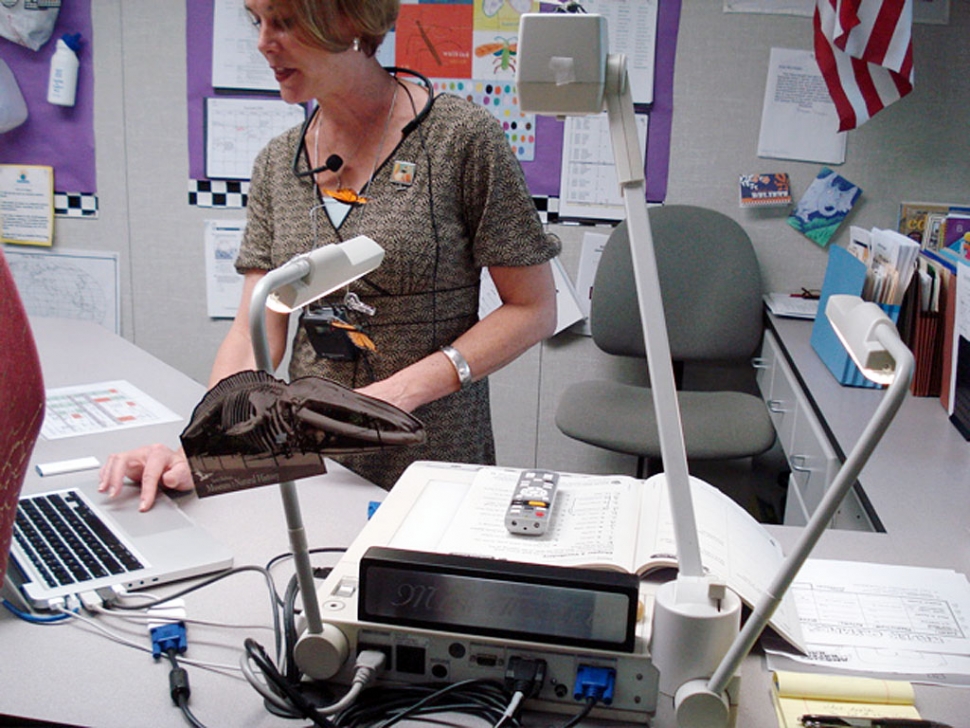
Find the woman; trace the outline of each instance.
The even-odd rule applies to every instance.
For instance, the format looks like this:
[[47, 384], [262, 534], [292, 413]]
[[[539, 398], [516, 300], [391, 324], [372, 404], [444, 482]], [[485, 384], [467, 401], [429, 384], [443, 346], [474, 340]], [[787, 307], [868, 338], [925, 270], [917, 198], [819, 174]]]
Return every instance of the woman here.
[[[245, 280], [239, 312], [218, 352], [209, 386], [240, 370], [255, 368], [249, 334], [249, 303], [255, 284], [271, 269], [312, 248], [365, 233], [387, 250], [381, 268], [328, 299], [331, 308], [323, 312], [359, 329], [349, 356], [343, 331], [305, 321], [295, 337], [290, 376], [323, 375], [412, 413], [424, 422], [429, 439], [421, 446], [345, 458], [340, 461], [385, 488], [391, 487], [408, 463], [418, 459], [489, 463], [495, 462], [486, 377], [553, 332], [555, 321], [555, 289], [548, 260], [558, 254], [559, 240], [543, 232], [520, 169], [496, 121], [483, 109], [452, 96], [431, 97], [429, 88], [381, 68], [373, 54], [397, 18], [399, 0], [247, 0], [247, 8], [259, 30], [258, 47], [274, 71], [283, 99], [293, 104], [315, 100], [318, 107], [303, 129], [293, 129], [270, 142], [255, 161], [247, 213], [247, 226], [237, 265]], [[116, 495], [126, 477], [142, 482], [142, 511], [151, 508], [158, 486], [186, 490], [193, 486], [184, 454], [159, 444], [112, 456], [101, 471], [101, 490]], [[477, 314], [480, 269], [486, 266], [504, 304], [479, 322]], [[280, 362], [286, 347], [287, 318], [267, 311], [272, 354]], [[326, 333], [315, 350], [308, 333]]]

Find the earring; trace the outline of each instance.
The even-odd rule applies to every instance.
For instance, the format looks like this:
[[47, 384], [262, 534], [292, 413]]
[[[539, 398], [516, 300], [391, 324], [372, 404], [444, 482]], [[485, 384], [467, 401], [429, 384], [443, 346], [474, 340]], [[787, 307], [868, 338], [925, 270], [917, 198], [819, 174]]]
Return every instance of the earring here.
[[360, 50], [360, 39], [356, 37], [355, 37], [352, 42], [352, 47], [355, 52], [359, 52]]

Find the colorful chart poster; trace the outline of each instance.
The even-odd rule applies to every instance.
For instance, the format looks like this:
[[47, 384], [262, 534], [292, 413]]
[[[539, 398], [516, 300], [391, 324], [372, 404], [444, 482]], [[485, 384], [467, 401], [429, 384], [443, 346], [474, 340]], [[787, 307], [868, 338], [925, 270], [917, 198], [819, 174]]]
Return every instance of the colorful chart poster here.
[[396, 61], [398, 66], [405, 67], [431, 77], [470, 77], [472, 69], [471, 41], [473, 26], [473, 7], [469, 5], [441, 4], [422, 4], [418, 5], [402, 5], [396, 28]]

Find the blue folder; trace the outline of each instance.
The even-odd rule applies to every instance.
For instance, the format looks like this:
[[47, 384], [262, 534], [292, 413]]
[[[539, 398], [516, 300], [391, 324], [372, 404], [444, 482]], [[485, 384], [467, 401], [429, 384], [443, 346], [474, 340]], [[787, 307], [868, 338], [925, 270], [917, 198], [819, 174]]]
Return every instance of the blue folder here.
[[[818, 313], [814, 323], [811, 338], [811, 345], [833, 375], [842, 385], [872, 388], [880, 388], [881, 386], [866, 379], [845, 350], [830, 323], [825, 313], [828, 297], [835, 294], [845, 294], [861, 296], [866, 281], [866, 265], [840, 246], [831, 246], [829, 253], [827, 267], [820, 298]], [[894, 323], [898, 322], [900, 305], [879, 304]]]

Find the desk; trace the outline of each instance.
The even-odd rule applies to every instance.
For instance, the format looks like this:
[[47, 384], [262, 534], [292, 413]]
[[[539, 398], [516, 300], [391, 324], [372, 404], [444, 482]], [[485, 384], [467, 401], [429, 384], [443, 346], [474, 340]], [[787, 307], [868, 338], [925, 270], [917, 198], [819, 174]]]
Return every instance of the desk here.
[[[186, 726], [168, 695], [168, 662], [154, 663], [150, 655], [110, 642], [80, 624], [28, 625], [0, 609], [0, 686], [0, 712], [87, 726]], [[37, 442], [24, 492], [70, 485], [96, 477], [96, 471], [42, 478], [33, 469], [33, 463], [93, 455], [103, 462], [109, 453], [158, 441], [173, 445], [204, 392], [203, 386], [99, 326], [76, 321], [32, 319], [47, 388], [125, 379], [187, 420], [114, 433]], [[190, 494], [178, 500], [183, 510], [234, 551], [236, 565], [264, 565], [275, 555], [289, 551], [285, 520], [277, 487], [265, 487], [201, 500]], [[348, 546], [365, 523], [368, 501], [382, 498], [385, 492], [334, 463], [328, 475], [302, 481], [298, 488], [311, 546]], [[257, 693], [242, 679], [189, 666], [193, 711], [209, 726], [286, 726], [303, 725], [271, 716], [264, 709]], [[269, 595], [260, 574], [248, 573], [228, 578], [216, 585], [187, 597], [187, 615], [192, 618], [270, 627]], [[273, 652], [273, 633], [267, 628], [230, 630], [189, 625], [189, 657], [236, 665], [244, 639], [251, 636]], [[150, 647], [146, 628], [107, 618], [103, 623]], [[274, 572], [281, 594], [292, 572], [283, 566]], [[321, 555], [313, 563], [324, 565], [334, 562]]]
[[[28, 625], [2, 611], [0, 618], [0, 685], [0, 713], [85, 725], [126, 728], [133, 726], [185, 726], [183, 718], [168, 696], [168, 664], [155, 664], [149, 655], [109, 642], [82, 625], [67, 623], [49, 626]], [[202, 386], [96, 325], [38, 318], [32, 322], [48, 388], [124, 378], [187, 418], [203, 393]], [[236, 665], [244, 638], [252, 636], [268, 648], [273, 647], [266, 592], [261, 576], [249, 574], [232, 577], [186, 598], [188, 617], [262, 626], [235, 630], [190, 625], [188, 657]], [[267, 487], [201, 500], [190, 494], [179, 500], [183, 509], [234, 550], [237, 565], [266, 563], [273, 556], [288, 550], [284, 518], [277, 488]], [[311, 546], [347, 546], [365, 523], [367, 502], [381, 497], [382, 491], [335, 465], [328, 475], [301, 481], [299, 488]], [[949, 557], [932, 551], [953, 547], [945, 533], [886, 518], [894, 527], [885, 534], [829, 531], [816, 554], [821, 557], [942, 565]], [[269, 715], [255, 691], [240, 678], [188, 666], [192, 687], [191, 707], [199, 719], [210, 726], [271, 727], [305, 725]], [[108, 453], [154, 441], [175, 443], [183, 422], [126, 432], [38, 443], [34, 463], [95, 454], [102, 461]], [[751, 655], [743, 666], [738, 728], [774, 728], [777, 724], [769, 697], [769, 680], [760, 655]], [[918, 707], [928, 716], [959, 726], [965, 723], [967, 696], [958, 690], [917, 686]], [[25, 486], [28, 491], [94, 477], [90, 472], [42, 480], [32, 471]], [[148, 646], [146, 628], [110, 620], [104, 622]], [[528, 716], [525, 726], [561, 726], [563, 717]], [[799, 530], [787, 527], [771, 528], [784, 544], [793, 544]], [[904, 556], [913, 532], [927, 536], [921, 551]], [[283, 585], [290, 572], [280, 567], [276, 583]], [[950, 517], [954, 521], [966, 514], [966, 510]], [[584, 725], [617, 725], [588, 721]]]
[[[938, 398], [906, 397], [895, 419], [859, 476], [859, 482], [870, 504], [897, 551], [897, 563], [955, 569], [965, 574], [970, 573], [970, 446], [948, 420]], [[883, 394], [877, 390], [840, 386], [810, 345], [812, 322], [769, 316], [769, 324], [837, 451], [843, 456], [851, 450]]]

